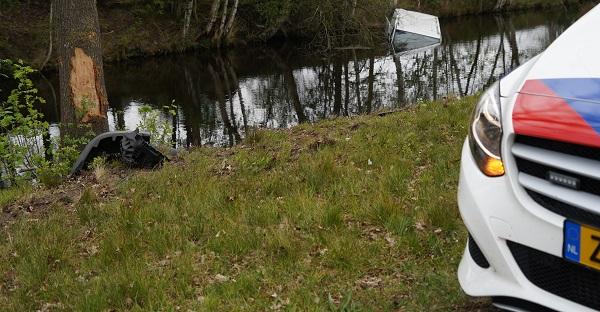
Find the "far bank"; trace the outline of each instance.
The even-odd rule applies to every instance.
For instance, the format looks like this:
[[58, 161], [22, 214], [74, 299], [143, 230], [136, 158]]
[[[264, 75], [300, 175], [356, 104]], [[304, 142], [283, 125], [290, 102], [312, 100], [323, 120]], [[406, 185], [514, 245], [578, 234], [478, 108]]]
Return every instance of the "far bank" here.
[[[472, 14], [489, 14], [520, 10], [561, 6], [574, 8], [583, 14], [594, 6], [594, 2], [578, 0], [512, 0], [499, 7], [497, 0], [468, 1], [398, 0], [394, 1], [380, 0], [349, 1], [343, 0], [314, 1], [310, 0], [298, 1], [280, 0], [260, 1], [240, 1], [232, 22], [231, 30], [221, 43], [226, 46], [255, 46], [275, 41], [302, 44], [312, 51], [324, 51], [350, 44], [374, 45], [382, 42], [383, 27], [386, 15], [393, 6], [430, 13], [444, 17], [453, 17]], [[105, 61], [112, 62], [133, 58], [178, 53], [189, 50], [208, 50], [214, 48], [214, 35], [206, 31], [211, 20], [212, 0], [196, 0], [188, 20], [184, 1], [164, 0], [151, 4], [135, 0], [99, 1], [100, 20], [102, 31], [102, 41]], [[4, 0], [0, 5], [0, 58], [22, 59], [34, 66], [42, 64], [47, 54], [49, 43], [49, 19], [50, 5], [45, 1]]]

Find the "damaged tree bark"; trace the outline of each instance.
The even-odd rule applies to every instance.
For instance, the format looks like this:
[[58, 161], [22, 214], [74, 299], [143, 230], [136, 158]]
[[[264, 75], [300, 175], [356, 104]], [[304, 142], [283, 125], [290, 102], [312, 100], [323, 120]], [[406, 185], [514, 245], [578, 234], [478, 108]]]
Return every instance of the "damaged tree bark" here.
[[92, 125], [92, 129], [97, 133], [106, 131], [108, 127], [107, 118], [108, 100], [104, 80], [100, 31], [97, 9], [95, 0], [55, 0], [56, 28], [56, 33], [59, 71], [61, 107], [61, 122], [65, 124], [72, 124], [87, 123]]

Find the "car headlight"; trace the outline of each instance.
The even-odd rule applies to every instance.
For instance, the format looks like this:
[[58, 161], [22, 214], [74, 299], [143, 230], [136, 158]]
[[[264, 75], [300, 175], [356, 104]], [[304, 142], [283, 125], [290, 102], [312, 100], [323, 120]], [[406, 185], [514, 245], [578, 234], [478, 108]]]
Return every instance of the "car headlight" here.
[[472, 154], [481, 171], [488, 176], [492, 177], [496, 177], [504, 175], [505, 171], [501, 155], [502, 126], [500, 100], [500, 84], [497, 82], [482, 95], [474, 111], [470, 126], [469, 139]]

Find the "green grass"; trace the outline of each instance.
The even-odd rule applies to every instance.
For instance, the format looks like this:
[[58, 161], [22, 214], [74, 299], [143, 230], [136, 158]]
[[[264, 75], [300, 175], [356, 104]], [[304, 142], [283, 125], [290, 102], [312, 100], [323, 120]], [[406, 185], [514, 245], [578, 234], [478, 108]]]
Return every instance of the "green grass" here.
[[466, 234], [455, 202], [461, 147], [466, 134], [468, 115], [474, 103], [474, 98], [464, 98], [445, 107], [438, 103], [426, 103], [412, 110], [384, 116], [366, 116], [332, 120], [281, 131], [260, 131], [250, 135], [245, 144], [231, 149], [200, 148], [154, 172], [141, 172], [119, 185], [117, 192], [107, 199], [97, 194], [99, 187], [86, 189], [74, 205], [56, 203], [44, 217], [23, 216], [5, 229], [0, 237], [0, 309], [13, 311], [42, 309], [100, 311], [114, 310], [213, 311], [256, 311], [275, 310], [298, 311], [443, 311], [470, 310], [482, 303], [473, 303], [462, 293], [456, 279], [456, 271], [464, 246]]
[[30, 189], [26, 187], [16, 187], [5, 190], [0, 190], [0, 207], [3, 207], [13, 202], [21, 197], [29, 191], [30, 191]]

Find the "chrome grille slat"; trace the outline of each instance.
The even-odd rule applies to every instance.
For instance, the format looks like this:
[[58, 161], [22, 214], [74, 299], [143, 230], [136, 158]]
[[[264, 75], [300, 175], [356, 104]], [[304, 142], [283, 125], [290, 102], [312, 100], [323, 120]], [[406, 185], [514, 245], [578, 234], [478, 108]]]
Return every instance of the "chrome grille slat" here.
[[574, 190], [556, 185], [542, 179], [523, 173], [519, 173], [519, 183], [525, 188], [548, 197], [585, 210], [598, 214], [600, 214], [600, 197], [592, 194]]
[[591, 178], [600, 180], [600, 161], [580, 157], [561, 153], [519, 143], [515, 143], [512, 148], [513, 155], [527, 160], [545, 165]]
[[[600, 226], [600, 148], [586, 146], [557, 141], [518, 135], [510, 149], [516, 161], [519, 183], [536, 203], [552, 212], [576, 221]], [[565, 176], [579, 182], [575, 189], [564, 185], [555, 184], [547, 180], [550, 172]]]

